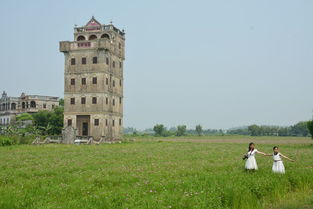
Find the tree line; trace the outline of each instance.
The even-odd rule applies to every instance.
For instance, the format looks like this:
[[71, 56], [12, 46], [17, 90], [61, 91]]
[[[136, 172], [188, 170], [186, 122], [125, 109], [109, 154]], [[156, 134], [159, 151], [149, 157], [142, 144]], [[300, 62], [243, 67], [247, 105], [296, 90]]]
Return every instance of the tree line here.
[[306, 137], [307, 136], [312, 135], [312, 131], [310, 131], [312, 121], [301, 121], [303, 122], [298, 122], [297, 124], [285, 127], [277, 126], [269, 126], [263, 125], [259, 126], [254, 124], [244, 128], [240, 128], [227, 131], [227, 134], [237, 134], [241, 135], [260, 136], [302, 136]]
[[140, 134], [147, 135], [162, 136], [160, 137], [177, 136], [197, 135], [199, 136], [204, 135], [208, 136], [209, 135], [238, 135], [261, 136], [303, 136], [305, 137], [313, 135], [313, 121], [302, 121], [294, 125], [285, 127], [280, 126], [258, 125], [254, 124], [246, 127], [231, 129], [224, 131], [220, 129], [203, 129], [201, 125], [197, 125], [194, 129], [187, 129], [187, 125], [179, 125], [176, 127], [168, 128], [162, 124], [157, 124], [151, 129], [147, 129], [142, 132], [138, 131], [134, 128], [125, 128], [124, 131], [125, 134], [139, 135]]
[[230, 130], [227, 131], [227, 134], [240, 135], [261, 136], [301, 136], [305, 137], [310, 136], [313, 138], [313, 121], [302, 121], [297, 123], [294, 125], [288, 126], [282, 127], [284, 126], [275, 126], [261, 125], [261, 126], [254, 124], [243, 128], [239, 128]]
[[153, 135], [157, 136], [161, 136], [165, 137], [170, 136], [177, 136], [196, 135], [200, 135], [198, 136], [205, 134], [217, 134], [218, 132], [218, 130], [203, 130], [202, 126], [198, 124], [194, 130], [191, 129], [187, 130], [187, 126], [185, 125], [179, 125], [176, 127], [175, 127], [168, 129], [162, 124], [157, 124], [153, 127], [153, 131], [156, 133]]

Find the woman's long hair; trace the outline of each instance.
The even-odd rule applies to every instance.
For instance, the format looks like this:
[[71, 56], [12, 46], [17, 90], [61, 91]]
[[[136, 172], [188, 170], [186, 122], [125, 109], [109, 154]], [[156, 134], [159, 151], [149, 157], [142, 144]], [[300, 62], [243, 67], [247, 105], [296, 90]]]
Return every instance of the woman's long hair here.
[[250, 148], [252, 144], [253, 146], [254, 144], [252, 141], [250, 144], [249, 142], [248, 151], [248, 152], [251, 151], [255, 150], [253, 149], [255, 148], [252, 149]]

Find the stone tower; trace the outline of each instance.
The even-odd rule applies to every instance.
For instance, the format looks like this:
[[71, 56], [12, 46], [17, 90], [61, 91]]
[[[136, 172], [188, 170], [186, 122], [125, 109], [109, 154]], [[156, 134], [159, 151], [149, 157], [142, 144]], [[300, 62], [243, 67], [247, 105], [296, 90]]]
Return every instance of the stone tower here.
[[123, 62], [125, 58], [125, 33], [117, 28], [111, 23], [107, 25], [102, 25], [93, 17], [84, 27], [74, 27], [74, 41], [60, 41], [60, 51], [64, 53], [65, 59], [64, 84], [64, 127], [71, 126], [76, 129], [77, 135], [82, 136], [93, 136], [96, 140], [102, 137], [106, 140], [117, 140], [121, 139], [123, 127]]

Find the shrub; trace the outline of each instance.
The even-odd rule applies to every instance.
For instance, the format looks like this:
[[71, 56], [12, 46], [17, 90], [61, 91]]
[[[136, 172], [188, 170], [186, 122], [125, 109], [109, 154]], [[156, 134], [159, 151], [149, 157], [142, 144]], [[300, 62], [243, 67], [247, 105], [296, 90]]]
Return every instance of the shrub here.
[[18, 135], [12, 135], [8, 136], [0, 136], [0, 146], [6, 146], [18, 144], [31, 144], [33, 141], [35, 137], [32, 135], [26, 135], [22, 136]]
[[0, 146], [6, 146], [13, 145], [14, 144], [14, 140], [11, 139], [11, 138], [3, 136], [0, 136]]

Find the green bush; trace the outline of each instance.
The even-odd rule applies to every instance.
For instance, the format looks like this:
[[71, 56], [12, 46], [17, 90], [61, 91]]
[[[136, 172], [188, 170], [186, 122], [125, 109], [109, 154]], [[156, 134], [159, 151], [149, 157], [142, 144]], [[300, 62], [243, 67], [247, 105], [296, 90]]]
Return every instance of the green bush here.
[[13, 135], [9, 137], [11, 138], [11, 139], [14, 143], [15, 144], [31, 144], [32, 142], [35, 138], [33, 135]]
[[0, 136], [0, 146], [7, 146], [17, 144], [31, 144], [33, 141], [35, 137], [31, 135], [19, 136], [21, 135], [12, 135], [10, 136]]
[[14, 140], [11, 139], [11, 138], [3, 136], [0, 136], [0, 146], [6, 146], [13, 145], [14, 144]]

